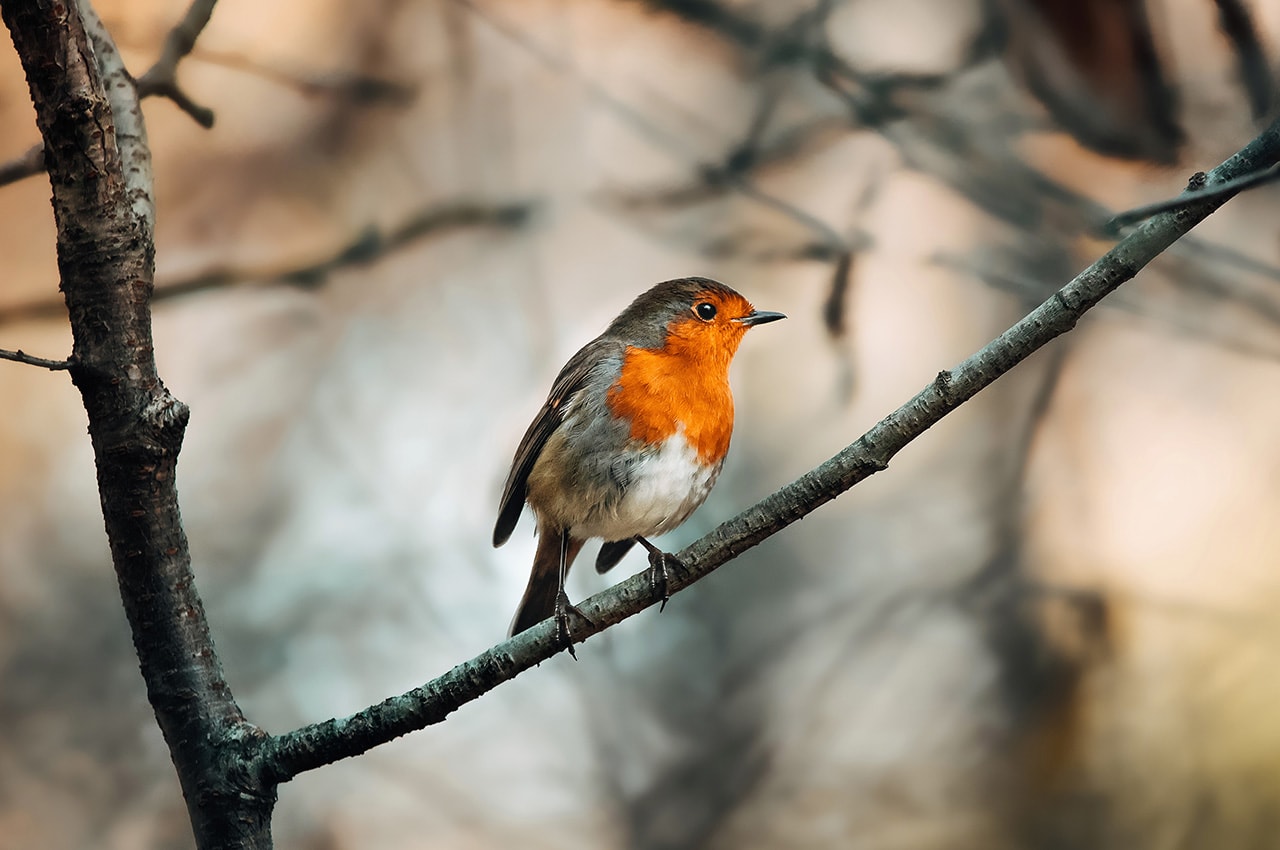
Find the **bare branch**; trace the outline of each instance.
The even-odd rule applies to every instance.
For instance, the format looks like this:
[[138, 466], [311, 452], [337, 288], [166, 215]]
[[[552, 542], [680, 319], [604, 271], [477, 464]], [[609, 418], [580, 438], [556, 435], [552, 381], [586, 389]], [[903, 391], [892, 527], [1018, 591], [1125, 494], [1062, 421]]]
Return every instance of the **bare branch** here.
[[215, 114], [211, 109], [195, 102], [177, 83], [175, 78], [144, 81], [138, 80], [139, 95], [144, 97], [154, 95], [166, 97], [201, 126], [207, 129], [212, 128], [215, 122]]
[[66, 370], [72, 367], [71, 360], [51, 360], [26, 354], [21, 350], [12, 351], [0, 349], [0, 359], [41, 367], [53, 371]]
[[197, 48], [190, 55], [190, 59], [249, 74], [295, 91], [306, 97], [332, 97], [358, 104], [376, 104], [407, 105], [417, 96], [418, 86], [358, 72], [301, 72], [263, 63], [241, 54]]
[[[471, 202], [448, 203], [426, 207], [412, 213], [392, 228], [383, 231], [371, 225], [319, 258], [290, 266], [274, 262], [255, 267], [217, 267], [183, 278], [164, 280], [157, 284], [152, 299], [153, 303], [201, 292], [244, 285], [314, 288], [322, 286], [333, 274], [354, 266], [369, 265], [432, 236], [467, 228], [513, 229], [522, 226], [534, 212], [534, 203], [526, 201], [514, 201], [490, 206]], [[65, 310], [63, 303], [58, 298], [46, 298], [0, 308], [0, 324], [58, 316]]]
[[[136, 83], [125, 76], [125, 84], [137, 88], [137, 97], [142, 98], [155, 95], [168, 97], [200, 124], [207, 128], [212, 127], [214, 119], [212, 111], [191, 101], [178, 86], [176, 80], [176, 64], [192, 50], [195, 40], [209, 20], [216, 0], [194, 0], [185, 17], [167, 36], [161, 57]], [[43, 145], [36, 145], [20, 156], [0, 164], [0, 187], [43, 172], [46, 168]]]
[[[677, 554], [687, 570], [672, 577], [668, 590], [676, 593], [882, 469], [902, 448], [1042, 346], [1071, 329], [1084, 314], [1225, 202], [1229, 195], [1215, 195], [1173, 214], [1154, 216], [999, 337], [952, 370], [943, 371], [917, 395], [831, 459], [720, 526]], [[350, 717], [326, 721], [265, 740], [258, 755], [257, 772], [271, 781], [285, 781], [300, 773], [358, 754], [403, 735], [443, 720], [457, 708], [565, 649], [554, 621], [548, 620], [460, 665], [423, 686], [370, 707]], [[643, 572], [579, 604], [587, 620], [576, 616], [571, 626], [577, 643], [659, 602], [662, 596]], [[1280, 162], [1280, 120], [1208, 176], [1208, 185], [1225, 184]]]
[[33, 146], [25, 153], [16, 158], [4, 163], [0, 164], [0, 187], [40, 173], [45, 170], [44, 148], [41, 143]]
[[165, 40], [160, 57], [137, 81], [138, 96], [160, 95], [168, 98], [203, 127], [212, 128], [214, 121], [213, 111], [197, 104], [179, 87], [176, 75], [179, 62], [192, 51], [198, 38], [210, 19], [217, 0], [193, 0], [184, 17], [169, 33]]
[[[471, 227], [515, 228], [527, 221], [534, 206], [528, 202], [514, 202], [489, 206], [468, 201], [431, 206], [415, 212], [391, 229], [384, 231], [371, 226], [320, 259], [289, 268], [252, 269], [232, 268], [215, 269], [186, 279], [166, 282], [157, 287], [156, 299], [160, 300], [252, 282], [259, 285], [287, 285], [313, 289], [321, 285], [333, 274], [347, 268], [375, 263], [384, 257], [421, 240], [440, 233]], [[0, 310], [0, 324], [7, 318]]]
[[1241, 0], [1215, 0], [1219, 13], [1219, 25], [1223, 32], [1231, 41], [1236, 49], [1241, 79], [1248, 93], [1252, 112], [1255, 118], [1261, 118], [1269, 111], [1273, 98], [1273, 86], [1269, 64], [1266, 53], [1248, 8]]
[[1191, 178], [1186, 192], [1176, 197], [1138, 207], [1115, 215], [1108, 220], [1103, 227], [1106, 234], [1115, 235], [1124, 228], [1163, 212], [1173, 212], [1216, 197], [1228, 197], [1245, 190], [1273, 182], [1280, 178], [1280, 167], [1273, 166], [1252, 174], [1246, 175], [1226, 183], [1202, 189], [1204, 174], [1199, 173]]
[[830, 336], [834, 338], [842, 338], [848, 330], [846, 312], [851, 286], [854, 262], [856, 254], [849, 251], [838, 258], [833, 274], [831, 289], [823, 306], [823, 322]]

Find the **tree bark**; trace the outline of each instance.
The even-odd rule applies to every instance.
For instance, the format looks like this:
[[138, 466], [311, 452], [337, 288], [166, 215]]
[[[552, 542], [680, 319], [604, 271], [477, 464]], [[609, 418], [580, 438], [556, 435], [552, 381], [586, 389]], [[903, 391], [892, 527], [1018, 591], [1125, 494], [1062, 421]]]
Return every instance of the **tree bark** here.
[[188, 418], [188, 408], [168, 392], [158, 375], [153, 350], [150, 310], [154, 267], [153, 209], [150, 161], [136, 91], [100, 22], [86, 5], [83, 17], [74, 0], [0, 0], [0, 10], [27, 75], [53, 193], [59, 272], [74, 338], [70, 372], [87, 412], [105, 524], [120, 591], [150, 701], [176, 767], [199, 848], [269, 848], [275, 786], [235, 768], [248, 762], [242, 755], [257, 745], [259, 731], [245, 722], [224, 679], [194, 581], [177, 500], [175, 469]]

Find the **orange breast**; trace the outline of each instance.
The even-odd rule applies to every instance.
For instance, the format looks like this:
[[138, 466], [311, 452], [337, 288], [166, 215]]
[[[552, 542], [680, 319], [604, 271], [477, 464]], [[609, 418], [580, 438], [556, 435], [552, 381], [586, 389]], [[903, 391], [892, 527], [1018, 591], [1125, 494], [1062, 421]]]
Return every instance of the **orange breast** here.
[[613, 414], [630, 422], [631, 439], [654, 443], [664, 441], [683, 426], [685, 436], [703, 463], [718, 463], [728, 451], [733, 427], [733, 401], [728, 382], [728, 365], [732, 350], [720, 356], [693, 356], [677, 341], [671, 341], [662, 349], [627, 348], [620, 376], [608, 393], [607, 402]]

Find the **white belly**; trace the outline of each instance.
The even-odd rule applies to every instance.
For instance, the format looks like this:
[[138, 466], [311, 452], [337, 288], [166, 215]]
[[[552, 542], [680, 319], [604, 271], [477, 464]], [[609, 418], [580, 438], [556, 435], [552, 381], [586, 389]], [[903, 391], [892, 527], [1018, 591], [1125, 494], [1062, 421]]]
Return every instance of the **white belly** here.
[[587, 521], [571, 528], [574, 537], [622, 540], [637, 536], [659, 535], [677, 527], [704, 501], [714, 485], [722, 464], [702, 465], [680, 429], [661, 444], [657, 451], [643, 458], [630, 470], [630, 479], [622, 497], [611, 510], [593, 512]]

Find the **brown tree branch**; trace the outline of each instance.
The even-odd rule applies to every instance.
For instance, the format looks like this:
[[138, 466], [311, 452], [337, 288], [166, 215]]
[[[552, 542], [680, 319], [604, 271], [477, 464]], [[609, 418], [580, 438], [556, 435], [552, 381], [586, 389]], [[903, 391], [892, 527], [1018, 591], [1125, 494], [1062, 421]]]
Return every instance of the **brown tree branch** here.
[[223, 676], [194, 582], [175, 489], [176, 465], [189, 410], [163, 387], [155, 365], [149, 307], [154, 271], [153, 211], [150, 160], [136, 95], [110, 39], [91, 9], [58, 0], [0, 0], [0, 11], [26, 72], [53, 192], [59, 270], [73, 334], [73, 352], [69, 371], [87, 412], [105, 524], [121, 596], [150, 701], [176, 767], [199, 848], [269, 848], [269, 824], [275, 793], [242, 780], [235, 756], [255, 740], [256, 730], [245, 722]]
[[418, 85], [354, 71], [338, 71], [328, 72], [295, 70], [259, 61], [243, 54], [197, 48], [189, 56], [193, 60], [248, 74], [283, 87], [309, 98], [326, 97], [361, 105], [386, 104], [402, 107], [410, 104], [418, 94]]
[[[161, 56], [145, 74], [135, 82], [126, 75], [121, 81], [132, 87], [136, 85], [138, 98], [143, 98], [154, 95], [165, 96], [172, 100], [202, 126], [208, 128], [213, 126], [214, 116], [211, 110], [194, 103], [176, 84], [176, 70], [178, 62], [190, 53], [198, 36], [211, 16], [216, 0], [194, 0], [183, 20], [171, 30], [166, 38]], [[4, 186], [43, 172], [46, 168], [43, 144], [37, 144], [19, 156], [0, 164], [0, 186]]]
[[[512, 201], [488, 205], [465, 200], [431, 205], [412, 212], [394, 226], [384, 229], [371, 224], [321, 256], [291, 266], [278, 262], [249, 267], [215, 266], [187, 277], [164, 280], [156, 284], [151, 300], [155, 303], [207, 291], [244, 286], [291, 286], [306, 289], [320, 288], [335, 274], [351, 267], [367, 266], [430, 237], [469, 228], [514, 229], [526, 225], [536, 208], [532, 201]], [[57, 298], [47, 298], [0, 308], [0, 324], [61, 315], [65, 308]]]
[[[674, 576], [667, 589], [675, 594], [885, 467], [902, 448], [1042, 346], [1071, 329], [1084, 314], [1219, 207], [1230, 197], [1219, 194], [1173, 212], [1153, 217], [1003, 334], [955, 368], [943, 371], [917, 395], [831, 459], [722, 525], [677, 554], [687, 570]], [[431, 682], [342, 719], [332, 719], [265, 740], [258, 754], [255, 773], [270, 781], [286, 781], [299, 773], [359, 754], [402, 735], [439, 722], [461, 706], [565, 649], [555, 623], [551, 619], [457, 666]], [[661, 601], [661, 596], [643, 572], [579, 604], [586, 619], [574, 616], [571, 629], [577, 643]], [[1207, 186], [1216, 187], [1280, 162], [1280, 120], [1207, 176]]]
[[[225, 268], [215, 269], [184, 279], [165, 282], [158, 289], [156, 299], [160, 300], [249, 283], [268, 286], [285, 285], [303, 288], [320, 287], [335, 273], [351, 267], [366, 266], [429, 237], [466, 228], [517, 228], [528, 222], [534, 208], [532, 202], [517, 201], [492, 205], [464, 201], [433, 205], [413, 212], [394, 226], [384, 230], [371, 225], [325, 256], [293, 267], [266, 269]], [[4, 311], [0, 311], [0, 322], [4, 322]]]
[[0, 349], [0, 359], [41, 367], [52, 371], [65, 370], [69, 369], [72, 364], [70, 360], [52, 360], [29, 355], [21, 350], [12, 351]]
[[171, 29], [166, 38], [159, 58], [137, 81], [138, 96], [160, 95], [168, 98], [203, 127], [210, 128], [214, 125], [214, 113], [209, 109], [195, 103], [178, 85], [176, 74], [179, 62], [191, 52], [200, 34], [208, 23], [217, 0], [193, 0], [182, 20]]

